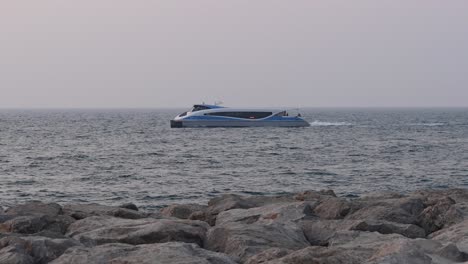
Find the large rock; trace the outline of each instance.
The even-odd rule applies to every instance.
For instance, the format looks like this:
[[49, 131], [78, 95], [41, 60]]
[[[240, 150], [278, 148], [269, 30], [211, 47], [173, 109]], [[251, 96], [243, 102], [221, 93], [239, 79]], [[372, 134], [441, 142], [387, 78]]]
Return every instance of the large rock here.
[[266, 223], [257, 223], [249, 224], [238, 222], [234, 222], [228, 224], [214, 227], [209, 230], [204, 248], [215, 251], [225, 253], [235, 259], [244, 262], [250, 257], [263, 251], [271, 248], [296, 249], [307, 247], [309, 244], [300, 228], [295, 223], [280, 223], [276, 222]]
[[454, 206], [457, 203], [453, 199], [447, 196], [445, 196], [438, 199], [433, 199], [419, 216], [418, 220], [418, 224], [425, 229], [428, 234], [432, 233], [443, 228], [457, 223], [463, 221], [463, 216], [461, 212]]
[[19, 205], [14, 206], [6, 210], [5, 214], [10, 215], [18, 216], [35, 215], [39, 214], [42, 215], [46, 215], [52, 217], [59, 216], [57, 215], [62, 214], [62, 208], [59, 204], [53, 203], [45, 203], [38, 201], [32, 201], [27, 203]]
[[216, 220], [217, 215], [222, 212], [233, 209], [247, 209], [256, 207], [260, 207], [269, 204], [276, 204], [288, 202], [292, 202], [296, 201], [292, 195], [272, 196], [242, 196], [234, 194], [227, 194], [219, 197], [214, 198], [209, 201], [207, 209], [194, 215], [191, 219], [198, 219], [203, 220], [207, 222], [211, 225], [214, 225]]
[[457, 247], [452, 244], [444, 245], [439, 242], [425, 239], [417, 239], [413, 240], [396, 240], [384, 245], [372, 256], [368, 260], [365, 264], [398, 264], [402, 263], [421, 264], [437, 264], [458, 263], [463, 262], [468, 260], [467, 255], [459, 251]]
[[315, 208], [313, 212], [321, 218], [326, 219], [343, 219], [347, 215], [352, 212], [358, 210], [359, 205], [357, 203], [353, 203], [347, 200], [342, 198], [331, 197], [326, 199], [321, 200]]
[[205, 210], [208, 207], [204, 205], [194, 204], [173, 204], [161, 209], [160, 211], [162, 216], [169, 217], [173, 217], [181, 219], [189, 219], [192, 214], [196, 212], [200, 212]]
[[63, 215], [62, 208], [61, 206], [55, 203], [44, 203], [37, 201], [34, 201], [8, 208], [4, 213], [0, 215], [0, 232], [32, 234], [43, 231], [47, 231], [60, 233], [64, 233], [69, 225], [75, 220], [73, 218]]
[[71, 239], [53, 239], [49, 238], [32, 236], [27, 237], [11, 236], [0, 238], [0, 263], [34, 263], [38, 264], [47, 263], [60, 256], [68, 248], [76, 246], [81, 246], [81, 244], [75, 240]]
[[68, 216], [60, 215], [54, 217], [47, 215], [37, 214], [32, 215], [24, 215], [15, 217], [5, 222], [0, 224], [0, 232], [31, 234], [37, 233], [43, 231], [47, 231], [59, 233], [65, 233], [69, 225], [74, 222], [74, 219]]
[[147, 217], [147, 213], [136, 211], [136, 210], [119, 207], [101, 205], [97, 204], [67, 204], [63, 206], [63, 212], [68, 215], [75, 219], [80, 220], [92, 216], [111, 216], [128, 219], [139, 219]]
[[243, 264], [259, 264], [264, 263], [271, 260], [278, 259], [287, 255], [293, 252], [294, 251], [286, 249], [280, 248], [270, 248], [248, 258], [246, 262]]
[[85, 244], [91, 246], [109, 243], [123, 243], [136, 245], [141, 244], [159, 243], [173, 241], [178, 241], [198, 244], [203, 246], [203, 241], [209, 226], [207, 223], [200, 221], [177, 220], [163, 219], [155, 219], [151, 218], [130, 220], [107, 216], [94, 216], [77, 221], [69, 227], [67, 234]]
[[445, 243], [455, 243], [460, 250], [468, 254], [468, 219], [462, 222], [447, 228], [443, 229], [431, 234], [429, 237], [433, 240]]
[[249, 224], [257, 222], [286, 222], [290, 221], [295, 222], [306, 218], [310, 218], [314, 216], [312, 211], [313, 205], [308, 202], [295, 202], [291, 203], [270, 204], [261, 207], [257, 207], [249, 209], [234, 209], [222, 212], [217, 217], [216, 226], [239, 222]]
[[416, 225], [408, 224], [402, 224], [380, 220], [361, 220], [363, 221], [358, 221], [354, 224], [350, 226], [349, 230], [353, 230], [373, 232], [378, 232], [382, 234], [399, 234], [409, 238], [424, 238], [426, 235], [425, 231], [420, 227]]
[[312, 246], [328, 246], [331, 238], [340, 231], [358, 231], [377, 232], [381, 234], [399, 234], [409, 238], [420, 238], [425, 237], [425, 233], [423, 229], [415, 225], [394, 223], [381, 220], [333, 220], [314, 219], [310, 220], [305, 220], [300, 222], [302, 228], [306, 237]]
[[403, 197], [405, 198], [400, 198], [377, 200], [379, 199], [366, 201], [366, 200], [361, 201], [360, 209], [359, 209], [354, 212], [347, 215], [344, 219], [355, 220], [362, 220], [366, 219], [373, 220], [382, 220], [405, 224], [417, 224], [419, 219], [418, 218], [425, 208], [425, 205], [422, 199], [409, 197]]
[[143, 245], [134, 246], [123, 244], [109, 244], [88, 248], [79, 247], [70, 249], [59, 258], [52, 262], [52, 264], [77, 264], [102, 263], [151, 264], [235, 264], [235, 262], [225, 255], [205, 250], [194, 244], [190, 244], [175, 242], [168, 242], [170, 243]]

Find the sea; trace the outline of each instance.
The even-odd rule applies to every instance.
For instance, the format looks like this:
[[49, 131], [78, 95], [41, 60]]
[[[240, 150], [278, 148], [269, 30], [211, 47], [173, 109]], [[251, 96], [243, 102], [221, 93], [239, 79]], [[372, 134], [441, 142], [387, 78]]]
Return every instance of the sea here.
[[62, 110], [0, 109], [0, 207], [33, 200], [63, 203], [95, 203], [115, 205], [131, 202], [144, 209], [150, 210], [174, 203], [205, 203], [210, 199], [225, 193], [271, 195], [299, 192], [306, 190], [333, 189], [339, 196], [354, 197], [384, 191], [403, 193], [425, 188], [468, 188], [468, 108], [441, 109], [339, 108], [304, 108], [300, 113], [312, 126], [304, 128], [169, 128], [169, 120], [185, 109], [84, 109]]

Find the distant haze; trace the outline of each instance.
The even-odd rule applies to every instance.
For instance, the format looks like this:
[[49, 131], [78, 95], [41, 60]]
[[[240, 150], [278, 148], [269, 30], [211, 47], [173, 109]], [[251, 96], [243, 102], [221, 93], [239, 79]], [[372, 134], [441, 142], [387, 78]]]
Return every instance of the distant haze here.
[[393, 107], [468, 106], [468, 0], [437, 1], [429, 0], [341, 0], [291, 0], [198, 0], [190, 1], [168, 0], [81, 0], [77, 1], [47, 0], [36, 1], [15, 0], [2, 2], [0, 9], [0, 108], [110, 107], [187, 107], [195, 103], [222, 100], [226, 105], [245, 106], [331, 106]]

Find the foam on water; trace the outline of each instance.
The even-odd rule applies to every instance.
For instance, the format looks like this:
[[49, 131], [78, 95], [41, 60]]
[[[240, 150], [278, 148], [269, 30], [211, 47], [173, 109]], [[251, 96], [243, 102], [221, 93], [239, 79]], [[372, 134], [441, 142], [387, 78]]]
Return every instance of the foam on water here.
[[327, 122], [321, 121], [315, 120], [317, 121], [310, 122], [311, 126], [350, 126], [354, 125], [352, 123], [344, 122]]

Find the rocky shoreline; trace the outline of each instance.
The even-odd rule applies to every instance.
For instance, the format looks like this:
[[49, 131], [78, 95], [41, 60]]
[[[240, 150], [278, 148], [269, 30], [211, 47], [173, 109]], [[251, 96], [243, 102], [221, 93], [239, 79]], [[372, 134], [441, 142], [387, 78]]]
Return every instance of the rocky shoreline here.
[[207, 263], [215, 264], [244, 263], [248, 264], [313, 263], [331, 264], [336, 263], [468, 263], [468, 190], [462, 189], [422, 190], [405, 195], [394, 193], [379, 193], [357, 198], [337, 197], [332, 190], [306, 192], [277, 196], [245, 196], [226, 194], [211, 200], [208, 205], [188, 204], [174, 204], [154, 212], [142, 212], [133, 204], [127, 204], [117, 207], [94, 204], [60, 204], [35, 201], [7, 208], [0, 208], [0, 264], [19, 263], [29, 264], [34, 263], [74, 264], [89, 263]]

